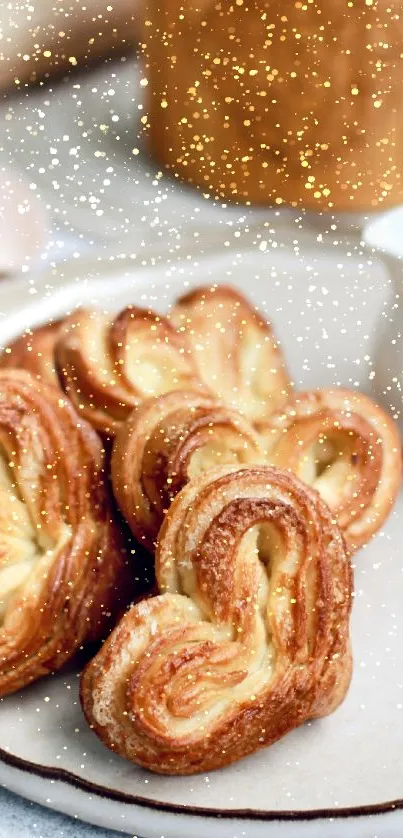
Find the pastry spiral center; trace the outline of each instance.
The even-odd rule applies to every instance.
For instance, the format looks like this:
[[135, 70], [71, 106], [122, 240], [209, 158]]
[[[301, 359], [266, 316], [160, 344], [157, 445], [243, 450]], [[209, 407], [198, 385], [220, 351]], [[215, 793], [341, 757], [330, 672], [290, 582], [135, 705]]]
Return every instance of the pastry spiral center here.
[[139, 337], [130, 333], [130, 338], [125, 346], [125, 366], [126, 374], [131, 383], [145, 396], [150, 396], [160, 395], [179, 388], [182, 384], [187, 382], [190, 374], [188, 361], [185, 354], [181, 355], [177, 348], [171, 347], [169, 343], [156, 338], [154, 342], [146, 338], [141, 331]]
[[72, 327], [70, 342], [74, 350], [80, 351], [80, 341], [83, 341], [83, 352], [90, 363], [90, 369], [95, 369], [97, 375], [105, 388], [108, 386], [114, 386], [117, 382], [120, 372], [115, 366], [108, 352], [108, 333], [111, 321], [109, 317], [99, 314], [99, 328], [88, 328], [81, 331], [76, 343], [74, 336], [74, 327]]
[[[230, 619], [220, 610], [219, 593], [217, 600], [217, 612], [213, 615], [206, 613], [206, 604], [201, 596], [199, 606], [204, 613], [209, 640], [196, 641], [176, 650], [175, 659], [165, 690], [166, 707], [170, 714], [178, 720], [189, 718], [201, 713], [212, 716], [222, 711], [221, 702], [232, 701], [248, 689], [258, 692], [272, 677], [275, 655], [267, 613], [272, 596], [278, 598], [283, 591], [278, 570], [285, 546], [281, 518], [283, 512], [288, 518], [287, 509], [281, 509], [279, 519], [274, 522], [260, 522], [249, 527], [240, 538], [236, 546], [226, 535], [221, 542], [218, 532], [222, 522], [216, 521], [209, 536], [215, 543], [216, 548], [227, 550], [233, 563], [232, 615]], [[227, 595], [227, 585], [215, 574], [215, 584]], [[232, 518], [232, 510], [228, 509], [222, 518]], [[193, 591], [193, 599], [197, 602], [198, 598]]]
[[317, 440], [311, 445], [300, 459], [296, 472], [300, 478], [317, 490], [330, 507], [334, 509], [361, 495], [361, 504], [366, 504], [363, 495], [365, 487], [369, 488], [369, 483], [376, 485], [379, 470], [376, 458], [372, 453], [372, 444], [351, 430], [341, 430], [333, 432], [320, 433]]
[[[0, 625], [4, 623], [8, 610], [13, 610], [25, 584], [40, 567], [41, 569], [38, 579], [39, 584], [43, 582], [55, 551], [61, 548], [70, 535], [70, 527], [62, 521], [58, 522], [55, 530], [52, 522], [48, 527], [48, 513], [45, 507], [39, 510], [34, 498], [35, 489], [40, 485], [43, 464], [40, 458], [37, 466], [33, 465], [34, 459], [28, 467], [22, 462], [15, 463], [11, 458], [13, 454], [0, 440]], [[42, 485], [40, 493], [46, 492], [46, 488]], [[34, 438], [30, 441], [35, 444]]]
[[251, 420], [257, 420], [261, 417], [262, 411], [268, 400], [275, 405], [283, 400], [284, 395], [281, 387], [278, 386], [279, 370], [278, 360], [270, 357], [269, 337], [252, 328], [244, 329], [242, 336], [242, 343], [239, 348], [238, 359], [240, 374], [244, 389], [243, 393], [234, 392], [234, 400], [242, 412], [246, 412]]
[[13, 474], [12, 466], [7, 462], [7, 458], [3, 454], [0, 458], [0, 621], [3, 621], [8, 606], [13, 595], [26, 580], [40, 555], [40, 551], [35, 530], [26, 507], [21, 498]]
[[227, 428], [224, 433], [220, 434], [219, 429], [215, 428], [211, 433], [211, 440], [198, 448], [191, 454], [187, 467], [187, 474], [189, 479], [193, 479], [209, 470], [222, 465], [241, 464], [246, 463], [252, 459], [253, 452], [245, 439], [243, 439], [240, 433], [232, 433]]

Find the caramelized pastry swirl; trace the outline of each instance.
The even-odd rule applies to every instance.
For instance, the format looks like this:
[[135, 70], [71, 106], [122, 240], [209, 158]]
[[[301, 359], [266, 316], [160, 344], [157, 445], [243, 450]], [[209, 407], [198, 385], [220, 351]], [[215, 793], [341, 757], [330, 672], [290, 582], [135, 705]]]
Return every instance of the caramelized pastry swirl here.
[[366, 395], [339, 388], [298, 393], [282, 410], [269, 418], [264, 435], [269, 461], [278, 467], [289, 469], [318, 491], [336, 516], [350, 550], [355, 551], [368, 541], [384, 522], [394, 503], [401, 481], [401, 443], [397, 427], [391, 418]]
[[292, 475], [269, 467], [219, 469], [214, 475], [204, 475], [186, 485], [172, 503], [160, 531], [156, 559], [156, 571], [161, 594], [131, 608], [82, 675], [82, 703], [90, 725], [109, 748], [132, 761], [159, 773], [186, 774], [218, 768], [273, 742], [304, 721], [333, 711], [346, 694], [351, 670], [348, 628], [353, 578], [342, 535], [321, 498]]
[[97, 310], [80, 309], [66, 320], [56, 347], [56, 358], [58, 370], [66, 392], [80, 414], [99, 431], [113, 436], [134, 407], [138, 406], [145, 398], [182, 387], [196, 388], [200, 386], [195, 365], [184, 337], [179, 335], [167, 319], [150, 310], [130, 306], [114, 317]]
[[115, 496], [124, 515], [137, 539], [152, 551], [165, 513], [174, 497], [185, 483], [212, 468], [226, 464], [244, 464], [264, 461], [264, 454], [257, 434], [247, 420], [236, 412], [219, 404], [216, 400], [188, 391], [176, 391], [146, 401], [139, 409], [134, 411], [128, 421], [121, 428], [115, 440], [112, 461], [112, 479]]
[[99, 439], [92, 429], [76, 415], [70, 404], [57, 389], [38, 382], [26, 371], [0, 370], [0, 695], [5, 695], [60, 667], [84, 641], [101, 637], [109, 626], [112, 617], [131, 595], [125, 550], [113, 520], [103, 472], [103, 454]]
[[54, 360], [54, 348], [59, 335], [62, 320], [27, 331], [18, 338], [11, 342], [7, 348], [0, 354], [0, 368], [18, 368], [28, 370], [36, 377], [54, 386], [60, 386]]
[[280, 348], [276, 340], [271, 326], [245, 298], [235, 289], [223, 285], [196, 289], [178, 300], [171, 314], [172, 320], [181, 331], [187, 335], [192, 347], [199, 375], [202, 380], [217, 397], [228, 405], [238, 410], [254, 423], [262, 421], [274, 410], [285, 402], [291, 391], [291, 385]]

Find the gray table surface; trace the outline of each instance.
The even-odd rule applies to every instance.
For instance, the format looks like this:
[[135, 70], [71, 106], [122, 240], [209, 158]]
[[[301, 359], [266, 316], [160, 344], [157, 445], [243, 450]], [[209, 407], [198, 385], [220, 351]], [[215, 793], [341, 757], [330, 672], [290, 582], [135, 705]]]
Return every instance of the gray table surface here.
[[26, 800], [0, 787], [0, 838], [117, 838], [120, 833], [91, 826], [75, 819], [57, 813]]

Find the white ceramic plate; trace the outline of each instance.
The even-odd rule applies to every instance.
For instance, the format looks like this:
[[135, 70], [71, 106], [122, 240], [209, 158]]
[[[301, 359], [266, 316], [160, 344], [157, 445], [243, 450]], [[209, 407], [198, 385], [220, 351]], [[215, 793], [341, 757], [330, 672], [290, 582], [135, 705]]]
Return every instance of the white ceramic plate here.
[[[150, 838], [204, 838], [211, 829], [218, 838], [304, 838], [363, 838], [401, 838], [403, 831], [403, 562], [402, 558], [403, 496], [384, 529], [356, 558], [356, 592], [353, 619], [354, 678], [346, 701], [334, 715], [293, 732], [271, 748], [211, 775], [180, 778], [157, 777], [133, 766], [107, 751], [87, 727], [78, 702], [78, 665], [2, 701], [0, 712], [0, 782], [9, 788], [46, 805], [95, 823]], [[398, 269], [393, 277], [378, 255], [356, 242], [341, 241], [333, 234], [320, 236], [295, 229], [288, 233], [279, 227], [265, 230], [266, 250], [255, 230], [242, 253], [232, 248], [205, 258], [140, 269], [118, 259], [81, 266], [75, 262], [41, 276], [33, 286], [32, 298], [22, 280], [0, 286], [1, 339], [4, 344], [25, 326], [38, 323], [82, 303], [118, 308], [129, 302], [152, 305], [164, 312], [178, 293], [203, 282], [229, 282], [241, 288], [273, 320], [297, 385], [307, 387], [342, 384], [372, 393], [399, 418], [401, 403], [398, 343], [391, 343], [399, 333]]]

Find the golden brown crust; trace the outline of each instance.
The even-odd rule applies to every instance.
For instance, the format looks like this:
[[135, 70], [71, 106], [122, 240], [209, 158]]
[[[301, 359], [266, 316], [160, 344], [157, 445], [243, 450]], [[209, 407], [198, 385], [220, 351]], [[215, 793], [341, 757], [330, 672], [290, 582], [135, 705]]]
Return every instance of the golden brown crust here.
[[0, 370], [0, 695], [5, 695], [58, 668], [86, 641], [102, 637], [110, 626], [112, 619], [130, 598], [131, 584], [125, 548], [114, 521], [105, 479], [103, 453], [99, 439], [90, 426], [78, 417], [67, 399], [56, 389], [36, 380], [26, 371]]
[[400, 435], [397, 426], [381, 407], [361, 393], [340, 388], [319, 390], [299, 393], [283, 408], [268, 420], [264, 434], [264, 442], [270, 462], [277, 467], [289, 469], [318, 491], [336, 515], [349, 548], [352, 552], [364, 545], [382, 525], [393, 506], [400, 486], [402, 466]]
[[168, 319], [150, 310], [129, 306], [115, 317], [96, 310], [80, 309], [65, 321], [56, 348], [57, 367], [66, 392], [80, 414], [99, 431], [113, 437], [121, 424], [128, 416], [145, 398], [182, 387], [196, 388], [200, 386], [195, 366], [184, 337], [178, 334]]
[[344, 698], [352, 672], [348, 630], [353, 578], [342, 535], [321, 497], [291, 474], [269, 467], [220, 469], [188, 483], [173, 501], [160, 531], [156, 559], [156, 572], [161, 594], [131, 608], [82, 675], [81, 700], [88, 721], [102, 741], [115, 752], [153, 771], [170, 774], [187, 774], [219, 768], [273, 742], [308, 719], [331, 712]]
[[140, 542], [152, 551], [165, 513], [176, 494], [189, 480], [210, 469], [228, 463], [248, 464], [264, 461], [264, 453], [257, 434], [247, 420], [236, 412], [220, 404], [214, 399], [189, 391], [174, 391], [145, 402], [141, 407], [134, 411], [128, 421], [123, 424], [115, 440], [112, 459], [112, 480], [115, 497], [134, 534]]
[[37, 378], [43, 379], [48, 384], [60, 387], [54, 360], [54, 348], [60, 331], [62, 320], [33, 329], [29, 329], [18, 338], [11, 342], [0, 355], [0, 368], [15, 368], [28, 370]]
[[262, 421], [274, 410], [283, 404], [291, 393], [291, 383], [288, 376], [283, 356], [271, 326], [247, 300], [235, 289], [222, 285], [198, 288], [178, 300], [171, 313], [171, 319], [191, 343], [199, 375], [208, 388], [222, 401], [229, 406], [238, 410], [254, 423]]

